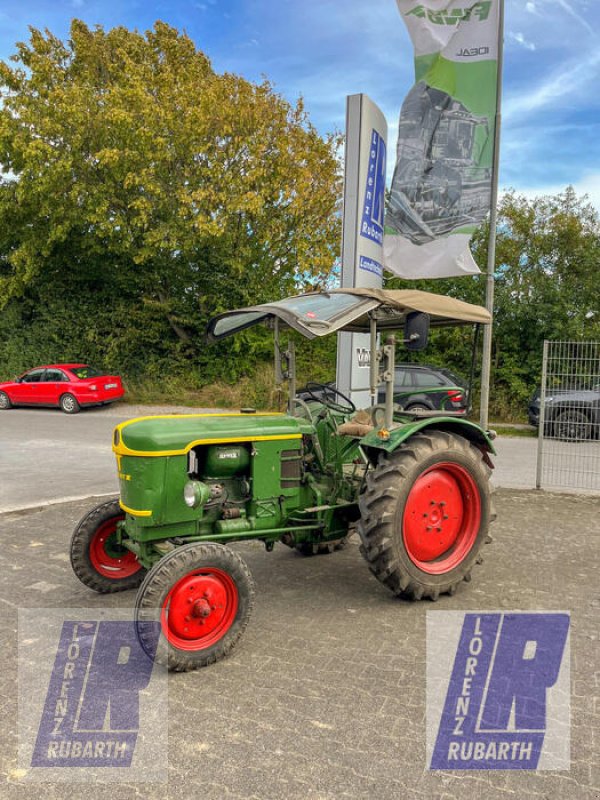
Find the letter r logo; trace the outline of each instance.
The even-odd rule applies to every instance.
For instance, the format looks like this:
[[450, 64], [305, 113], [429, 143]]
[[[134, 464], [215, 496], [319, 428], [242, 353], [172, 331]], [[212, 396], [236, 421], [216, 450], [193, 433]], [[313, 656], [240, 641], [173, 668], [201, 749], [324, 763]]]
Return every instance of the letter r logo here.
[[508, 730], [512, 711], [514, 715], [515, 730], [542, 731], [546, 730], [546, 691], [555, 684], [559, 673], [569, 628], [569, 617], [565, 614], [539, 614], [504, 614], [497, 641], [496, 653], [478, 727], [480, 731], [491, 731]]
[[139, 692], [148, 686], [154, 664], [141, 649], [136, 639], [133, 625], [120, 621], [100, 621], [97, 632], [78, 721], [79, 728], [89, 731], [102, 731], [108, 716], [110, 720], [110, 730], [137, 731], [139, 724]]

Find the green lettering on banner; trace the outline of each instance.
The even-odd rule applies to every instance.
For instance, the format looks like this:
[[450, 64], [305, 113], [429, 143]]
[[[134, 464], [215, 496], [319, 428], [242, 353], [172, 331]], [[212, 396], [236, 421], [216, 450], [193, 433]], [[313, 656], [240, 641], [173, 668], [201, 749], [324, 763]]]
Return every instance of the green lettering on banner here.
[[460, 21], [468, 21], [473, 18], [482, 22], [488, 19], [492, 5], [491, 0], [483, 0], [470, 7], [462, 9], [453, 9], [452, 11], [442, 10], [437, 11], [422, 5], [415, 6], [414, 8], [407, 12], [405, 16], [414, 16], [420, 18], [426, 18], [432, 23], [438, 25], [455, 25]]

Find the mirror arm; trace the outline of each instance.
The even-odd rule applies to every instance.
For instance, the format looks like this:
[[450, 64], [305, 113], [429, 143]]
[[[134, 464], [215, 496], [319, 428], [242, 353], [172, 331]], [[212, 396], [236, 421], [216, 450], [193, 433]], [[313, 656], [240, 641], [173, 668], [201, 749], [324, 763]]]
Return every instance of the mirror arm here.
[[385, 361], [385, 370], [383, 376], [385, 383], [385, 412], [384, 427], [389, 431], [393, 423], [394, 399], [393, 401], [394, 385], [395, 361], [395, 339], [394, 335], [388, 335], [383, 349]]
[[288, 407], [288, 413], [292, 416], [296, 416], [296, 406], [294, 402], [294, 399], [296, 395], [296, 370], [295, 347], [295, 343], [291, 339], [288, 343], [288, 348], [285, 354], [287, 361], [287, 374], [289, 398]]
[[284, 378], [282, 364], [282, 357], [280, 345], [280, 339], [279, 320], [276, 316], [274, 319], [274, 358], [275, 382], [277, 387], [279, 388], [283, 382]]
[[371, 316], [370, 321], [370, 403], [372, 407], [376, 405], [377, 401], [378, 368], [377, 349], [377, 324], [375, 316]]

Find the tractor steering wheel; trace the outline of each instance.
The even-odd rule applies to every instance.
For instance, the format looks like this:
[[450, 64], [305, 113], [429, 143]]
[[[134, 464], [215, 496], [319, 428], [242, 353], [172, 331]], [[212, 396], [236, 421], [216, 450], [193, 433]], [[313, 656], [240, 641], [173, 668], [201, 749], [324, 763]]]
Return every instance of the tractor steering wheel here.
[[314, 424], [314, 421], [312, 413], [309, 407], [305, 401], [298, 397], [292, 399], [292, 404], [301, 408], [304, 413], [305, 418], [312, 424]]
[[[311, 400], [322, 403], [326, 407], [333, 411], [344, 414], [351, 414], [356, 411], [356, 407], [352, 401], [337, 389], [329, 385], [316, 382], [307, 382], [305, 386], [305, 390]], [[342, 403], [335, 402], [333, 399], [328, 399], [328, 395], [339, 398], [344, 402]], [[317, 396], [315, 392], [321, 393], [321, 396]]]

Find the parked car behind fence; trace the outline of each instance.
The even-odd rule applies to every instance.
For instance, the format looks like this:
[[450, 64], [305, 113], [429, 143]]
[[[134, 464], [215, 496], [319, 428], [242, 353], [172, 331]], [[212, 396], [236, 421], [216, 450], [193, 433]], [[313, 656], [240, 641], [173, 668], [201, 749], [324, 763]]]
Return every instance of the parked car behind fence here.
[[[600, 433], [600, 383], [587, 388], [572, 386], [557, 387], [546, 391], [545, 404], [544, 435], [568, 441], [582, 441], [598, 437]], [[541, 391], [538, 386], [528, 405], [528, 418], [531, 425], [539, 427], [541, 402]]]

